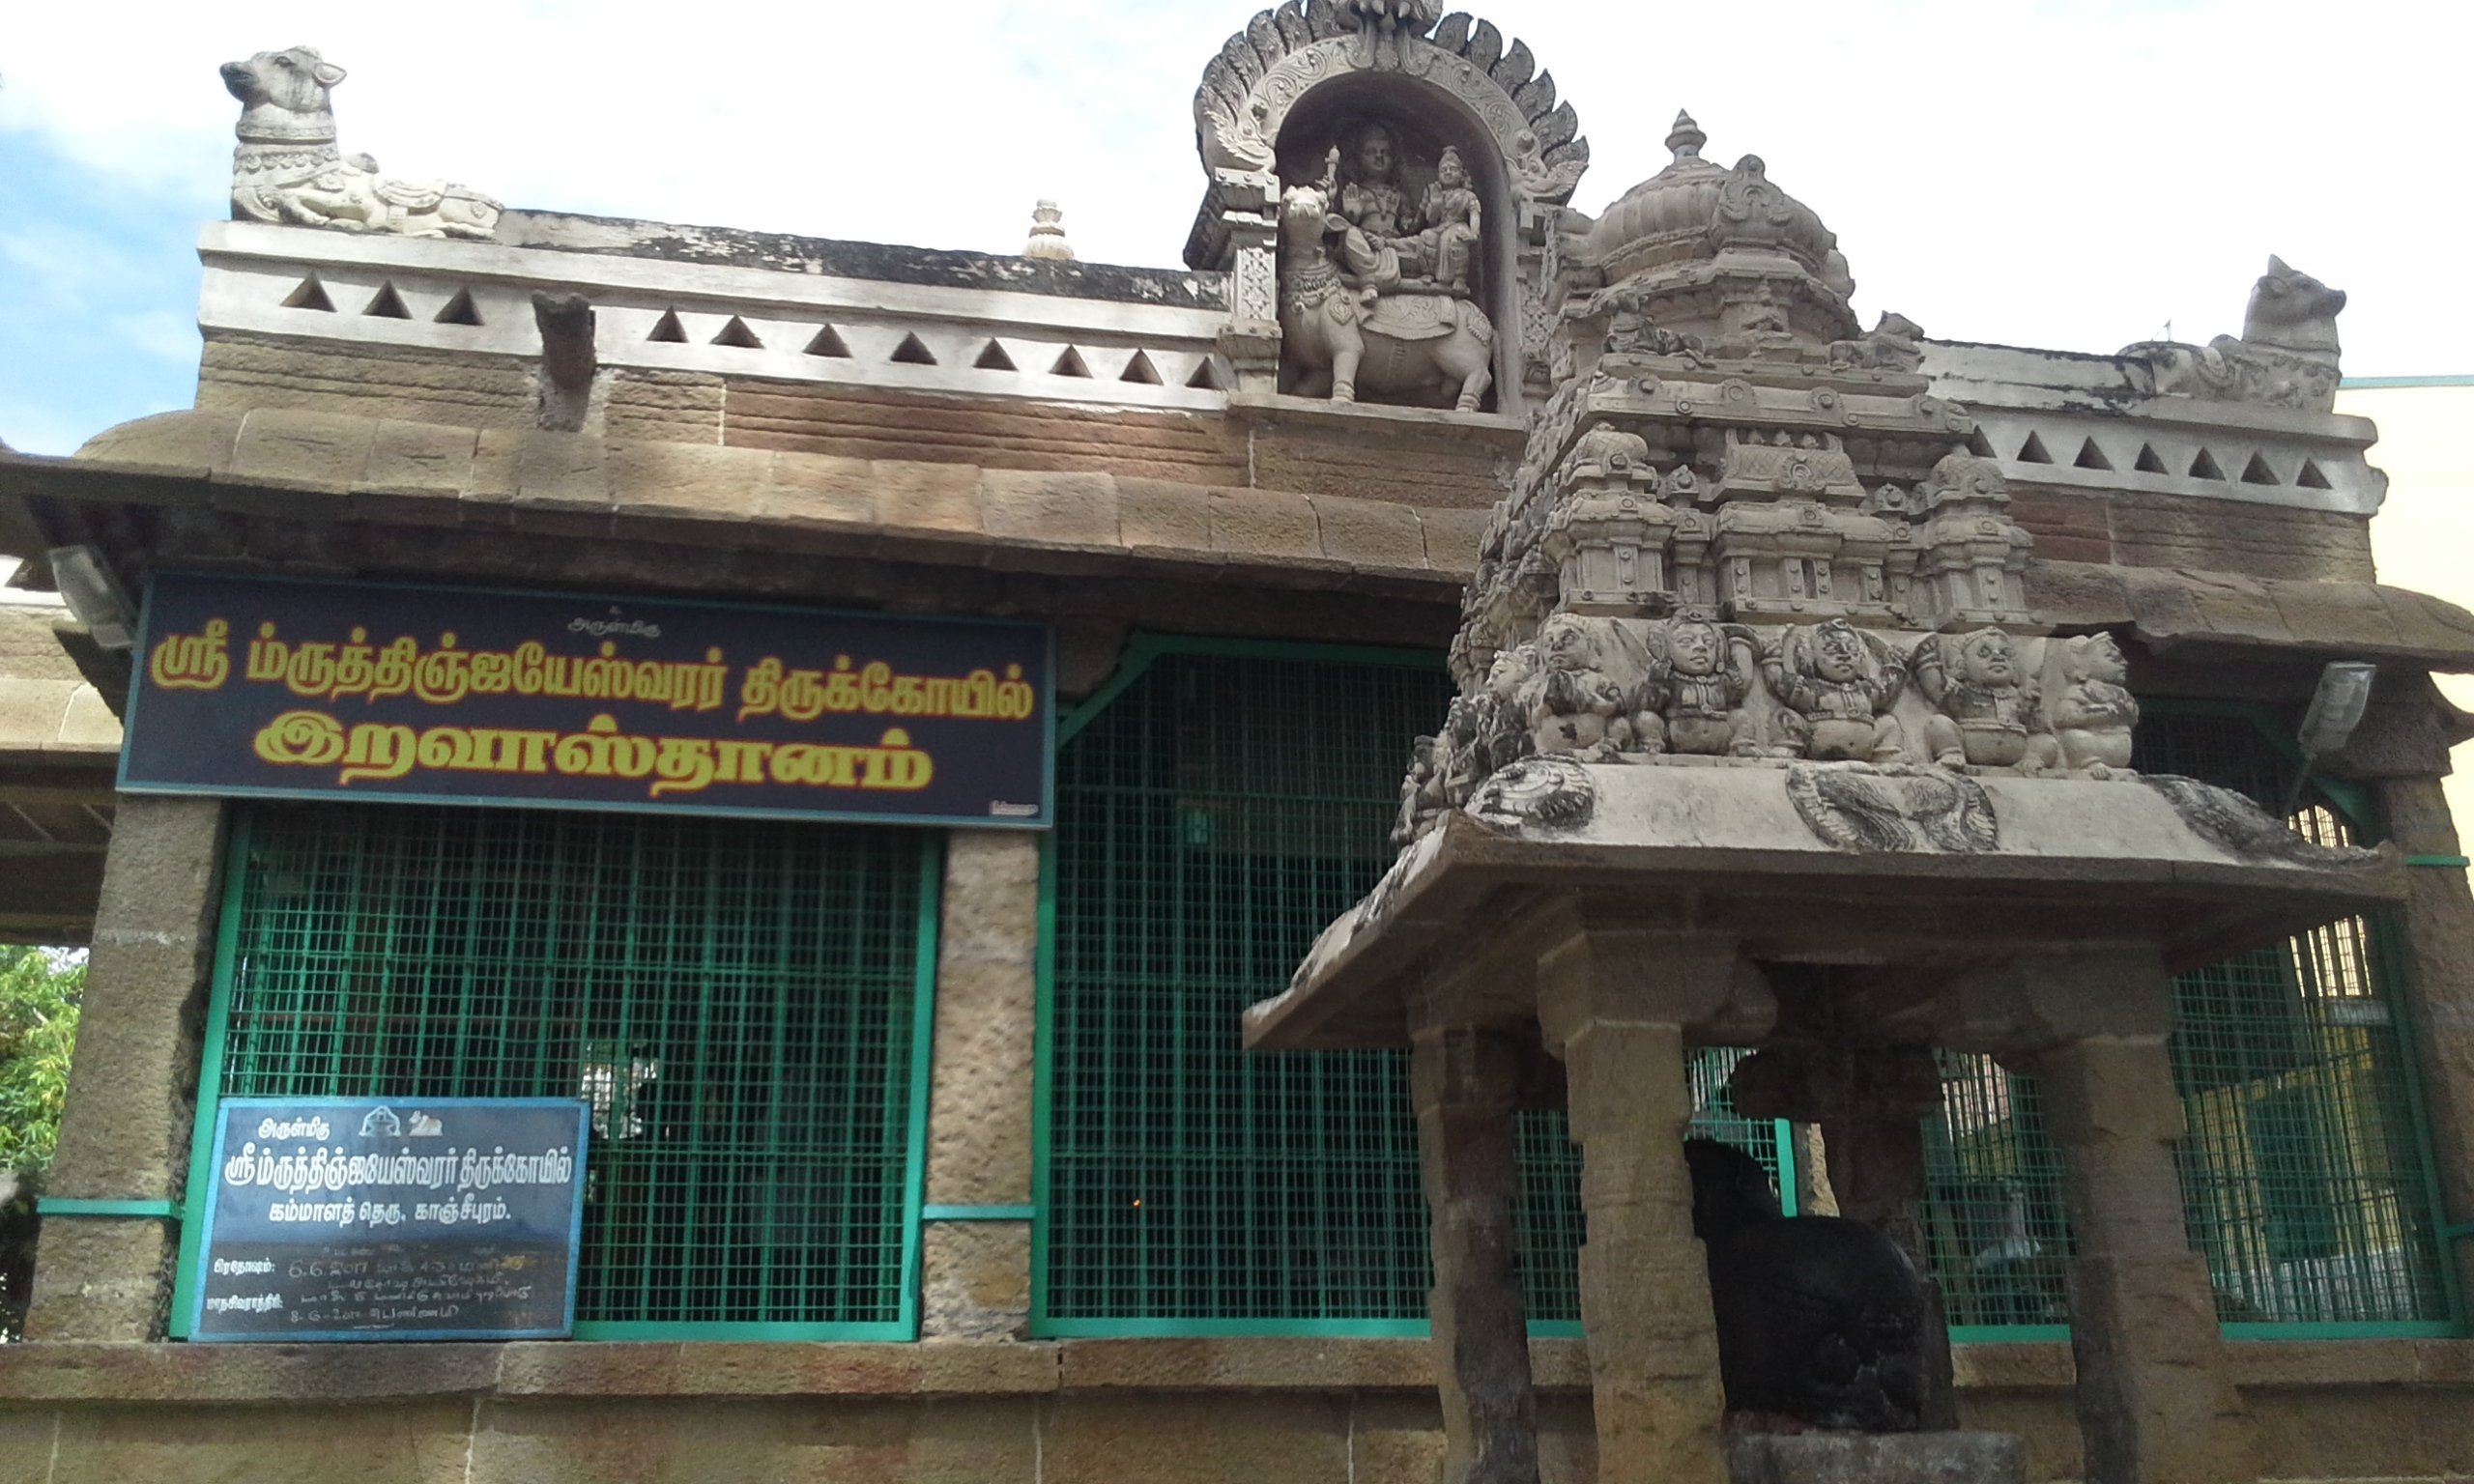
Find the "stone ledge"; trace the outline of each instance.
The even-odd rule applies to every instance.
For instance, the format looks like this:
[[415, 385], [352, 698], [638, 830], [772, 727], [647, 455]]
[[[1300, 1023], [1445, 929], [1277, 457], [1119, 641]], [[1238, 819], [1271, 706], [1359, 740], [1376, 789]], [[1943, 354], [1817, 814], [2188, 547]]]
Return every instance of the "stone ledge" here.
[[[885, 1398], [1072, 1392], [1430, 1391], [1434, 1384], [1427, 1342], [1422, 1339], [1245, 1337], [927, 1343], [521, 1342], [504, 1344], [218, 1345], [36, 1342], [0, 1347], [0, 1396], [15, 1403], [359, 1401], [485, 1396], [497, 1398], [849, 1396]], [[2229, 1349], [2235, 1383], [2248, 1390], [2274, 1392], [2402, 1386], [2474, 1390], [2474, 1340], [2234, 1341]], [[2068, 1390], [2074, 1381], [2069, 1347], [2062, 1341], [1961, 1346], [1955, 1354], [1962, 1395]], [[1579, 1393], [1590, 1384], [1582, 1341], [1547, 1338], [1532, 1342], [1533, 1375], [1541, 1393]]]
[[[1046, 473], [720, 446], [676, 446], [535, 431], [475, 430], [324, 414], [256, 411], [164, 414], [105, 430], [72, 460], [0, 452], [0, 496], [101, 504], [210, 507], [307, 526], [457, 526], [731, 552], [753, 548], [1075, 577], [1122, 573], [1308, 589], [1387, 590], [1446, 602], [1471, 575], [1489, 512], [1075, 471]], [[2346, 657], [2474, 671], [2474, 614], [2429, 595], [2370, 583], [2264, 579], [2225, 572], [2032, 559], [2025, 577], [2030, 606], [2066, 629], [2129, 628], [2159, 653], [2246, 651]], [[1327, 416], [1453, 420], [1458, 415], [1399, 409], [1324, 409]]]

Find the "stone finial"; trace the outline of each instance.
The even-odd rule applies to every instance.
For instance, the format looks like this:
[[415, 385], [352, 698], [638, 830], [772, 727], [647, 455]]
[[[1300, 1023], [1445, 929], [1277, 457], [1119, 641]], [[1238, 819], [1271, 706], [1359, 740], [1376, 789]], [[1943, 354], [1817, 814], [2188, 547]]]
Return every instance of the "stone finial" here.
[[1679, 110], [1673, 128], [1664, 141], [1677, 161], [1698, 158], [1701, 148], [1707, 141], [1707, 136], [1687, 111]]
[[221, 65], [219, 75], [244, 108], [238, 124], [232, 187], [233, 219], [422, 237], [486, 239], [494, 234], [502, 203], [459, 185], [415, 182], [384, 174], [368, 155], [340, 156], [330, 94], [348, 74], [310, 47], [297, 46]]
[[1035, 204], [1032, 226], [1022, 255], [1028, 258], [1054, 261], [1075, 261], [1077, 255], [1067, 237], [1061, 221], [1062, 211], [1053, 200], [1042, 199]]

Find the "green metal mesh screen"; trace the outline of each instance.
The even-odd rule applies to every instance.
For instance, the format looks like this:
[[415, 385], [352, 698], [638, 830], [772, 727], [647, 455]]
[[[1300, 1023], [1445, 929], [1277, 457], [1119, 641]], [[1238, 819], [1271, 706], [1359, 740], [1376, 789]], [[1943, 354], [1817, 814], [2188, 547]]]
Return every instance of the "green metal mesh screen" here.
[[[1280, 989], [1320, 928], [1370, 889], [1392, 857], [1386, 841], [1411, 739], [1440, 721], [1448, 694], [1439, 667], [1173, 652], [1160, 657], [1061, 749], [1046, 1049], [1038, 1314], [1042, 1333], [1130, 1332], [1145, 1328], [1285, 1330], [1423, 1325], [1431, 1272], [1404, 1056], [1397, 1053], [1246, 1054], [1239, 1049], [1238, 1013]], [[1533, 1320], [1576, 1319], [1573, 1263], [1581, 1234], [1576, 1157], [1559, 1114], [1521, 1114], [1523, 1264]], [[1741, 1140], [1775, 1167], [1776, 1143], [1766, 1122]], [[1721, 1052], [1699, 1063], [1697, 1088], [1723, 1082]]]
[[[2434, 1207], [2397, 1013], [2398, 978], [2387, 956], [2388, 925], [2355, 919], [2178, 978], [2173, 1064], [2190, 1127], [2180, 1157], [2188, 1232], [2209, 1264], [2223, 1321], [2307, 1326], [2445, 1323], [2451, 1316], [2434, 1233]], [[2060, 1199], [2061, 1160], [2039, 1125], [2032, 1079], [2007, 1074], [1983, 1058], [1944, 1057], [1946, 1111], [1927, 1131], [1932, 1172], [1925, 1228], [1954, 1326], [2062, 1323], [2060, 1270], [2070, 1242]], [[2248, 715], [2165, 712], [2142, 720], [2138, 767], [2202, 778], [2280, 808], [2292, 778], [2282, 756]], [[2350, 843], [2349, 826], [2326, 808], [2309, 807], [2295, 821], [2324, 843]]]
[[245, 818], [218, 1091], [231, 1096], [585, 1096], [593, 1109], [577, 1313], [580, 1323], [830, 1326], [896, 1324], [903, 1318], [923, 876], [935, 839], [924, 832], [638, 815], [466, 809], [261, 807]]

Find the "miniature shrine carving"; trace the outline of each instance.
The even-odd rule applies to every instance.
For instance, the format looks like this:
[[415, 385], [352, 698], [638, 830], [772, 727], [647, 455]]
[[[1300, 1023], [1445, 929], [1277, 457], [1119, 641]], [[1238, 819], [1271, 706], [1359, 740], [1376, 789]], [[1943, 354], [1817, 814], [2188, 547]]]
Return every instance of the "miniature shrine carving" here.
[[460, 185], [413, 182], [383, 173], [368, 155], [340, 156], [330, 94], [348, 74], [308, 46], [298, 46], [223, 64], [219, 71], [227, 88], [245, 106], [238, 124], [232, 190], [233, 219], [422, 237], [490, 238], [503, 210], [501, 203]]

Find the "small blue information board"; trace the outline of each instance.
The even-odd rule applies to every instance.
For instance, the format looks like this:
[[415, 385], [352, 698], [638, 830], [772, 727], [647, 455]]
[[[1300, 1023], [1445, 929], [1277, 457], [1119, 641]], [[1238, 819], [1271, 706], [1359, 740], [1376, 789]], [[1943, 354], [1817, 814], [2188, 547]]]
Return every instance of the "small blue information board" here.
[[189, 1338], [194, 1341], [254, 1341], [556, 1338], [572, 1332], [589, 1109], [580, 1098], [357, 1099], [234, 1098], [221, 1101], [192, 1287]]

